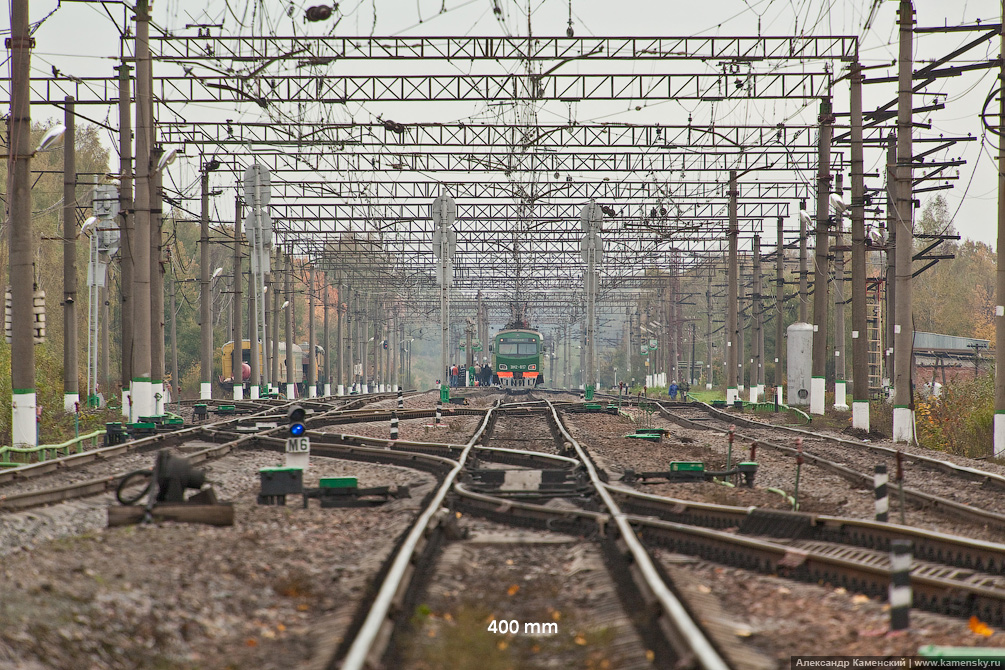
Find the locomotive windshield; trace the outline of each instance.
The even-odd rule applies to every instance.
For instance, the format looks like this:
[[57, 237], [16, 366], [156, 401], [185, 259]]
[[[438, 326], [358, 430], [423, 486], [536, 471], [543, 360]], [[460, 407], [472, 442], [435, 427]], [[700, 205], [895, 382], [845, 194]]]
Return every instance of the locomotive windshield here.
[[502, 355], [533, 355], [537, 354], [537, 344], [534, 342], [505, 342], [499, 344], [498, 353]]

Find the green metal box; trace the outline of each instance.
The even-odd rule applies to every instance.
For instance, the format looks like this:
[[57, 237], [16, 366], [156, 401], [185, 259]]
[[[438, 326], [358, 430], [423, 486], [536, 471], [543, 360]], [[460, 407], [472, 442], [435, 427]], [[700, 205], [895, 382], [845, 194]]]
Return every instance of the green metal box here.
[[332, 478], [320, 478], [320, 488], [329, 488], [333, 489], [340, 488], [356, 488], [358, 485], [358, 479], [355, 477], [336, 477]]

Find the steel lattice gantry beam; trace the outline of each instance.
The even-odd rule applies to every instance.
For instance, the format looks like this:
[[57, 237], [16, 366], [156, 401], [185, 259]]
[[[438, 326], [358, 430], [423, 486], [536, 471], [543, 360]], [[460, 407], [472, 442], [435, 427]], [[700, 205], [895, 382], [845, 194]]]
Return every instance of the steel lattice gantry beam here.
[[[568, 305], [582, 299], [580, 208], [591, 199], [605, 206], [605, 259], [600, 300], [621, 305], [632, 291], [661, 288], [671, 255], [678, 272], [722, 253], [728, 214], [726, 177], [731, 169], [741, 174], [738, 214], [743, 234], [760, 231], [763, 221], [792, 220], [794, 202], [814, 196], [806, 176], [817, 170], [817, 126], [767, 122], [762, 125], [723, 125], [697, 122], [657, 124], [597, 123], [546, 123], [500, 114], [494, 123], [435, 122], [444, 103], [495, 107], [619, 101], [641, 106], [672, 100], [741, 103], [786, 99], [808, 101], [829, 96], [837, 67], [858, 57], [855, 36], [702, 37], [407, 37], [213, 36], [159, 35], [151, 39], [159, 140], [191, 158], [217, 159], [238, 184], [246, 167], [257, 162], [272, 171], [272, 212], [279, 246], [358, 288], [409, 297], [419, 311], [435, 304], [429, 201], [445, 192], [457, 200], [456, 303], [464, 314], [475, 290], [502, 301], [518, 286], [528, 304], [566, 320], [579, 317]], [[55, 71], [32, 80], [33, 102], [57, 104], [71, 94], [79, 107], [111, 104], [119, 98], [115, 79], [70, 77]], [[332, 123], [331, 105], [370, 103], [385, 111], [392, 102], [396, 120]], [[844, 155], [834, 152], [834, 170], [844, 169]]]
[[772, 145], [806, 150], [815, 149], [815, 126], [789, 125], [680, 125], [600, 123], [539, 124], [532, 126], [509, 123], [397, 123], [392, 121], [364, 123], [302, 123], [294, 125], [257, 122], [212, 121], [194, 122], [174, 120], [168, 109], [168, 115], [159, 121], [159, 130], [165, 142], [225, 146], [260, 146], [308, 148], [319, 144], [336, 148], [373, 146], [390, 150], [397, 148], [420, 148], [427, 151], [456, 148], [505, 147], [515, 151], [562, 149], [598, 149], [665, 150], [706, 147], [737, 152], [754, 150]]
[[193, 62], [217, 60], [243, 64], [245, 73], [262, 69], [263, 63], [291, 61], [300, 66], [349, 60], [498, 61], [557, 61], [586, 58], [629, 61], [710, 60], [754, 63], [764, 61], [850, 61], [857, 54], [857, 38], [853, 36], [585, 37], [456, 36], [406, 37], [359, 37], [271, 36], [250, 37], [165, 35], [151, 38], [152, 49], [159, 60]]

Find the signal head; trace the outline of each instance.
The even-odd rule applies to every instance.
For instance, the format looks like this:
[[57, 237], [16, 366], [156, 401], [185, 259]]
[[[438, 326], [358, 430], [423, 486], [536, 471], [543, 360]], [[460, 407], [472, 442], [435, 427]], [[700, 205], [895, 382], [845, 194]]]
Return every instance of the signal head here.
[[303, 435], [306, 431], [306, 427], [304, 421], [306, 417], [306, 412], [302, 406], [294, 405], [289, 409], [287, 414], [289, 425], [289, 432], [292, 437], [298, 437]]

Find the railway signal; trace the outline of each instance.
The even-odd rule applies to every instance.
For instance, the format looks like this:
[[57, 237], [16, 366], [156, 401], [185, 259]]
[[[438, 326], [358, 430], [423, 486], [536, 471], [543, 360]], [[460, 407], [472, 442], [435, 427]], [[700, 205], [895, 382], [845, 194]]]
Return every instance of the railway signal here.
[[286, 467], [298, 467], [306, 470], [309, 462], [310, 448], [310, 440], [306, 434], [306, 426], [304, 422], [306, 417], [306, 411], [301, 405], [294, 405], [287, 411], [288, 425], [288, 435], [285, 446], [286, 462]]

